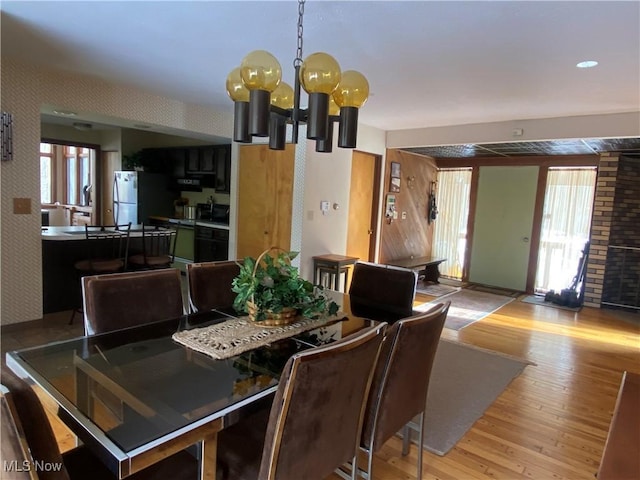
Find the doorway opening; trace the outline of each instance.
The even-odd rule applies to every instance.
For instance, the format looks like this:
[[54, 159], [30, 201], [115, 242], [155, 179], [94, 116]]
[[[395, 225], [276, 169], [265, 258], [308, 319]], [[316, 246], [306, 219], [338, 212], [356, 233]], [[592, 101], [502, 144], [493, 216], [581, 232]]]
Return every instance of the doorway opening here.
[[551, 290], [560, 291], [569, 286], [576, 275], [582, 252], [589, 237], [597, 174], [596, 167], [549, 168], [545, 192], [536, 277], [534, 289], [535, 293], [545, 293]]

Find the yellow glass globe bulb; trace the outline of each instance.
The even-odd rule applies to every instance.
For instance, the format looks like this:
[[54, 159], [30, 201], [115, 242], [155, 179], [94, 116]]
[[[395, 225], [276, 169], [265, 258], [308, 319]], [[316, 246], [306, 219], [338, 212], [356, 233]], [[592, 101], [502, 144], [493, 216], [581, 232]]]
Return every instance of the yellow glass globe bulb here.
[[227, 78], [226, 82], [226, 86], [227, 92], [231, 99], [235, 102], [241, 101], [244, 102], [248, 102], [250, 93], [243, 83], [240, 72], [240, 67], [237, 67], [230, 72]]
[[340, 113], [340, 108], [336, 103], [332, 95], [329, 98], [329, 115], [334, 116], [338, 116]]
[[338, 62], [330, 55], [320, 52], [309, 55], [303, 62], [300, 69], [300, 82], [307, 93], [320, 93], [331, 94], [340, 82], [341, 72]]
[[354, 107], [358, 108], [362, 107], [367, 100], [369, 95], [369, 84], [366, 78], [359, 72], [352, 70], [343, 72], [338, 88], [333, 92], [333, 97], [336, 103], [340, 107]]
[[281, 82], [278, 86], [271, 94], [271, 104], [275, 106], [279, 107], [283, 109], [289, 109], [293, 108], [294, 100], [294, 93], [293, 89], [290, 85], [285, 82]]
[[271, 54], [263, 50], [256, 50], [245, 56], [241, 63], [241, 76], [245, 86], [250, 90], [263, 90], [273, 92], [281, 81], [281, 67], [277, 59]]

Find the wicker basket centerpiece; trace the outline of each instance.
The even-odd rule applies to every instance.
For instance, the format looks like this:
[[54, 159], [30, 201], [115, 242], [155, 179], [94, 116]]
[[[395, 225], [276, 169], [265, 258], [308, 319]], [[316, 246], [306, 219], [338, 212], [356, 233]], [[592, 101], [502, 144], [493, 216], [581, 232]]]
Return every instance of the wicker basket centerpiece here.
[[278, 326], [293, 323], [299, 316], [311, 318], [324, 314], [335, 314], [339, 308], [336, 303], [328, 300], [322, 288], [300, 277], [297, 268], [291, 265], [291, 261], [297, 256], [297, 252], [289, 252], [277, 247], [272, 247], [261, 253], [258, 258], [246, 257], [240, 265], [240, 273], [233, 281], [232, 291], [237, 294], [234, 304], [236, 311], [247, 313], [251, 320], [264, 326]]

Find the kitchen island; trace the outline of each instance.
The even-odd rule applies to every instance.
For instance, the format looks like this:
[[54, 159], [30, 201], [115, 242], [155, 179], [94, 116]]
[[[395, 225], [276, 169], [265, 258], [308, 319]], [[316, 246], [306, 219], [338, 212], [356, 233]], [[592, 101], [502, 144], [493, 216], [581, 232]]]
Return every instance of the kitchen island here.
[[[41, 228], [43, 268], [43, 313], [49, 313], [77, 309], [81, 304], [81, 293], [80, 278], [74, 267], [74, 263], [87, 257], [87, 248], [84, 226], [50, 226]], [[132, 225], [130, 233], [129, 253], [141, 251], [142, 239], [142, 225]]]

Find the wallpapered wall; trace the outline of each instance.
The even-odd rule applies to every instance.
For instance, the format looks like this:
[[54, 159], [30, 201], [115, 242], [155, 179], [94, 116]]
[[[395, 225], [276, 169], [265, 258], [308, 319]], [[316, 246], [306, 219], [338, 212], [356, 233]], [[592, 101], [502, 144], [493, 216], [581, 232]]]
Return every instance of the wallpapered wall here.
[[[40, 139], [40, 107], [44, 105], [80, 112], [91, 112], [140, 123], [149, 123], [191, 132], [196, 132], [228, 138], [232, 137], [233, 119], [231, 114], [198, 105], [186, 104], [172, 99], [87, 77], [72, 76], [59, 71], [38, 69], [10, 58], [2, 57], [2, 110], [14, 114], [14, 160], [1, 165], [1, 219], [0, 223], [2, 279], [1, 303], [2, 324], [18, 323], [42, 317], [42, 270], [39, 201], [40, 196], [38, 151]], [[333, 154], [319, 154], [315, 152], [315, 142], [306, 142], [302, 131], [296, 151], [294, 186], [294, 208], [292, 226], [292, 248], [303, 251], [300, 257], [301, 274], [309, 279], [311, 275], [311, 256], [324, 253], [345, 253], [346, 239], [351, 150], [335, 148]], [[384, 155], [385, 131], [359, 125], [358, 150]], [[318, 220], [319, 199], [329, 199], [341, 205], [340, 211], [331, 210], [330, 224]], [[13, 215], [13, 198], [31, 198], [32, 211], [30, 215]], [[234, 203], [237, 190], [237, 144], [232, 146], [232, 177], [230, 202]], [[231, 229], [236, 228], [232, 208]], [[231, 231], [230, 243], [235, 243], [235, 232]], [[235, 248], [230, 247], [230, 256], [235, 256]]]
[[[38, 69], [3, 56], [1, 85], [2, 91], [1, 110], [13, 114], [13, 160], [1, 164], [1, 220], [0, 224], [1, 248], [1, 304], [2, 324], [16, 323], [40, 318], [42, 314], [42, 297], [40, 219], [39, 205], [40, 189], [38, 150], [40, 139], [40, 109], [42, 105], [52, 105], [62, 109], [83, 112], [93, 112], [143, 123], [147, 122], [183, 130], [227, 137], [231, 137], [232, 127], [231, 115], [202, 106], [186, 104], [172, 99], [86, 77], [72, 76], [58, 71]], [[18, 215], [13, 213], [13, 198], [27, 198], [31, 200], [31, 215]]]

